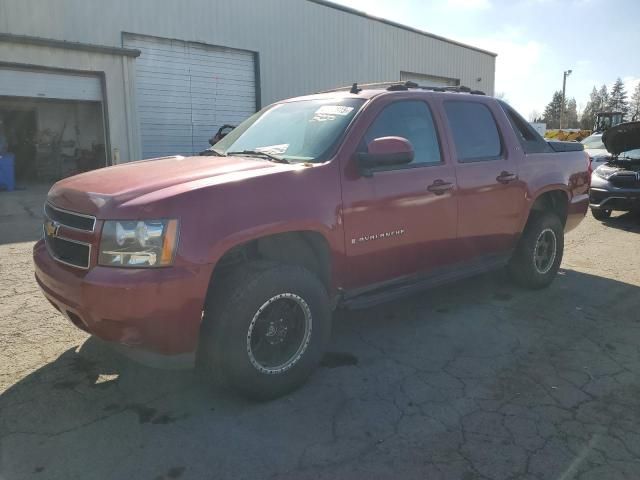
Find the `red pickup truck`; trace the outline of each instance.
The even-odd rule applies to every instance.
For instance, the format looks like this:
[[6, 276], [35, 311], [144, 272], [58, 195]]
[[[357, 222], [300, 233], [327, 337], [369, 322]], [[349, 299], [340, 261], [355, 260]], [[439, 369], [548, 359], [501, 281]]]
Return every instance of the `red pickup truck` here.
[[317, 366], [330, 336], [332, 310], [338, 306], [365, 307], [429, 287], [505, 266], [519, 283], [534, 288], [547, 286], [557, 273], [563, 252], [563, 234], [579, 223], [588, 209], [589, 165], [581, 144], [546, 143], [508, 104], [466, 89], [431, 89], [407, 83], [340, 90], [281, 101], [254, 114], [203, 155], [192, 157], [175, 156], [118, 165], [65, 179], [52, 186], [45, 207], [44, 238], [34, 246], [35, 276], [48, 300], [76, 326], [100, 338], [144, 352], [193, 360], [249, 397], [272, 398], [298, 387]]

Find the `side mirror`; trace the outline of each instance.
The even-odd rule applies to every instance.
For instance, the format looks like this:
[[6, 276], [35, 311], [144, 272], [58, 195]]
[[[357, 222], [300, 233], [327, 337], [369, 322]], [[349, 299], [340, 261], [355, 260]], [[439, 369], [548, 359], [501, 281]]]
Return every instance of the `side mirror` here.
[[233, 125], [226, 124], [222, 126], [221, 126], [217, 132], [213, 137], [209, 139], [209, 143], [212, 147], [213, 146], [222, 139], [235, 128]]
[[374, 169], [406, 164], [410, 163], [414, 158], [414, 151], [412, 145], [406, 138], [393, 136], [375, 138], [367, 146], [369, 152], [357, 154], [358, 165], [363, 176], [371, 176]]

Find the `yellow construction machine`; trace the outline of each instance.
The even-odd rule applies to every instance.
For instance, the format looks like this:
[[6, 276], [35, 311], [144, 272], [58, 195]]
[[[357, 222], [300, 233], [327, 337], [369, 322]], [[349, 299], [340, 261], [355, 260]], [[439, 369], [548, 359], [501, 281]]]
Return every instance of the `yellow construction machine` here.
[[593, 130], [571, 129], [552, 129], [545, 132], [545, 138], [560, 141], [577, 141], [579, 142], [593, 133], [601, 133], [608, 129], [621, 123], [623, 119], [623, 112], [597, 112]]

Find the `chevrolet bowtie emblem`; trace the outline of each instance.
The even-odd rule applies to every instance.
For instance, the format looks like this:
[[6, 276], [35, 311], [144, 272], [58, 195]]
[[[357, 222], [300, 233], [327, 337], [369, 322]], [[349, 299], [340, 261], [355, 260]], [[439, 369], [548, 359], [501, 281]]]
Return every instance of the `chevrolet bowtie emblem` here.
[[54, 238], [58, 235], [59, 227], [60, 229], [60, 224], [52, 220], [46, 220], [44, 224], [44, 227], [46, 235], [50, 237]]

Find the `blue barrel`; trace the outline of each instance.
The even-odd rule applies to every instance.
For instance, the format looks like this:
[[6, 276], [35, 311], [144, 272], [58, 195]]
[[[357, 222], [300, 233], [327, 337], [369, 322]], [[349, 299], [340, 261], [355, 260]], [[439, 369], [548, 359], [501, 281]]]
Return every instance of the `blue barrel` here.
[[13, 153], [0, 153], [0, 191], [2, 190], [13, 191], [15, 188], [15, 157]]

